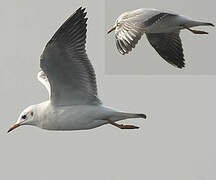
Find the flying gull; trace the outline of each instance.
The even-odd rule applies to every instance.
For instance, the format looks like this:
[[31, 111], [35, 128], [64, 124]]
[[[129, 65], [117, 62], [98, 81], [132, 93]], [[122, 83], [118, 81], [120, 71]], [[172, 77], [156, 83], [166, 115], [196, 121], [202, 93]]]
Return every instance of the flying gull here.
[[21, 113], [17, 121], [8, 131], [9, 132], [18, 127], [24, 125], [30, 125], [49, 130], [82, 130], [95, 128], [106, 124], [110, 124], [121, 129], [137, 129], [138, 126], [118, 124], [116, 121], [132, 118], [146, 118], [145, 114], [130, 113], [122, 112], [107, 107], [103, 105], [97, 94], [97, 90], [95, 74], [94, 70], [87, 56], [85, 48], [86, 41], [87, 21], [85, 9], [80, 8], [72, 15], [66, 21], [57, 31], [47, 44], [40, 58], [40, 66], [42, 70], [38, 74], [38, 78], [47, 89], [49, 92], [49, 100], [35, 105], [30, 106]]
[[179, 35], [181, 29], [186, 29], [190, 31], [195, 34], [209, 34], [204, 31], [200, 31], [191, 29], [191, 27], [202, 26], [215, 26], [211, 23], [192, 20], [186, 17], [176, 14], [168, 12], [158, 10], [154, 9], [137, 9], [137, 10], [126, 12], [120, 15], [117, 19], [114, 26], [108, 33], [109, 33], [115, 30], [115, 36], [116, 46], [119, 52], [123, 55], [128, 54], [136, 45], [141, 38], [144, 33], [146, 34], [148, 40], [153, 47], [163, 59], [172, 65], [179, 68], [183, 68], [185, 65], [185, 61], [183, 52], [182, 43]]

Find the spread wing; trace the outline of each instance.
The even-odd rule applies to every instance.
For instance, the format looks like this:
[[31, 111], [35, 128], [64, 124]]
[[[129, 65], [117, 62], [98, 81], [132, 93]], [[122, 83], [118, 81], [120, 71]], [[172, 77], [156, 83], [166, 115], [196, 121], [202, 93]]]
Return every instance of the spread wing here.
[[77, 105], [90, 104], [96, 104], [101, 103], [97, 96], [97, 92], [96, 79], [95, 75], [94, 70], [88, 58], [85, 50], [87, 25], [86, 23], [87, 21], [85, 9], [79, 8], [73, 15], [69, 17], [66, 21], [57, 31], [51, 39], [47, 44], [41, 56], [40, 66], [48, 78], [50, 86], [51, 92], [50, 98], [53, 104], [57, 106]]
[[122, 55], [127, 54], [133, 49], [141, 38], [144, 33], [144, 31], [143, 27], [135, 24], [135, 23], [128, 21], [127, 21], [123, 23], [120, 28], [117, 28], [117, 30], [115, 32], [116, 46], [118, 50]]
[[181, 40], [179, 36], [179, 32], [175, 32], [171, 33], [167, 33], [151, 34], [146, 34], [148, 40], [153, 47], [158, 53], [162, 58], [172, 65], [173, 65], [179, 68], [183, 68], [185, 65], [184, 61], [185, 62], [182, 45]]
[[146, 31], [146, 28], [148, 28], [151, 26], [156, 24], [167, 17], [176, 15], [172, 14], [153, 9], [139, 9], [137, 10], [124, 13], [117, 19], [116, 26], [115, 36], [116, 42], [116, 46], [119, 52], [124, 55], [124, 54], [128, 54], [136, 45]]

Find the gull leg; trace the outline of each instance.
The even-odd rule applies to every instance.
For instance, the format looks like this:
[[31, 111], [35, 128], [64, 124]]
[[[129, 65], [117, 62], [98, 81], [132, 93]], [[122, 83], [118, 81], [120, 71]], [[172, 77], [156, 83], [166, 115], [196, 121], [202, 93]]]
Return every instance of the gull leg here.
[[196, 30], [193, 30], [184, 25], [183, 27], [195, 34], [208, 34], [208, 32]]
[[139, 127], [131, 125], [128, 125], [118, 124], [110, 120], [107, 120], [110, 124], [121, 129], [138, 129]]

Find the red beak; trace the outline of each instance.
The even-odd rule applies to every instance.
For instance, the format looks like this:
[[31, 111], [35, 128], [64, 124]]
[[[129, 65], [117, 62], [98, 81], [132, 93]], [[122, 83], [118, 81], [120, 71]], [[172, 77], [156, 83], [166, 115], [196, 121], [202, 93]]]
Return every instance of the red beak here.
[[10, 132], [16, 128], [20, 126], [20, 124], [14, 124], [7, 132], [9, 133]]
[[109, 30], [108, 33], [108, 34], [115, 30], [116, 28], [116, 26], [115, 26]]

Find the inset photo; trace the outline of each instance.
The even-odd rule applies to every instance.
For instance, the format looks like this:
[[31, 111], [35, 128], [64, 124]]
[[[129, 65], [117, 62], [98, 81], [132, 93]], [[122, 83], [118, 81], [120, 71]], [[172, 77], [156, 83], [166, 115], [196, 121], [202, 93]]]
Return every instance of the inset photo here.
[[215, 55], [214, 50], [216, 34], [215, 24], [215, 20], [212, 16], [214, 6], [210, 3], [202, 2], [196, 2], [197, 8], [194, 8], [194, 2], [190, 1], [185, 3], [168, 0], [153, 2], [149, 0], [145, 1], [138, 0], [128, 1], [118, 0], [120, 1], [108, 0], [105, 7], [106, 11], [105, 30], [106, 30], [105, 61], [105, 74], [146, 74], [153, 75], [162, 74], [167, 75], [171, 74], [184, 75], [212, 75], [216, 74], [215, 65], [216, 67]]

